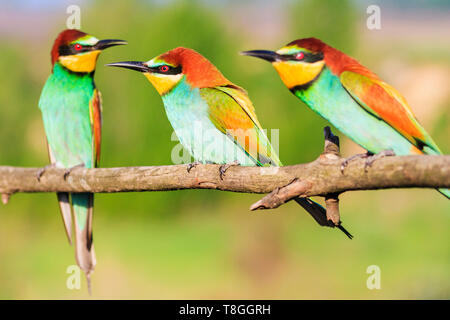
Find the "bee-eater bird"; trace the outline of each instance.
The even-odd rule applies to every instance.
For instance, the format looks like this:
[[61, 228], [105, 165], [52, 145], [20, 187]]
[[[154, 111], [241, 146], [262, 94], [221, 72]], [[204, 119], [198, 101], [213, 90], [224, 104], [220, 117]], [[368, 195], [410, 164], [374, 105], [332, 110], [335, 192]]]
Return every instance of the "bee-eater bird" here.
[[[197, 162], [222, 164], [221, 169], [233, 163], [248, 166], [262, 166], [266, 164], [282, 165], [266, 136], [256, 116], [255, 110], [245, 90], [234, 84], [224, 77], [220, 71], [207, 59], [192, 49], [179, 47], [154, 58], [147, 62], [130, 61], [107, 64], [111, 66], [122, 67], [142, 72], [161, 95], [167, 116], [181, 143], [191, 154]], [[311, 199], [305, 198], [296, 198], [297, 202], [307, 210], [319, 224], [324, 226], [335, 227], [334, 223], [327, 220], [325, 209]], [[351, 238], [351, 236], [340, 224], [336, 226]], [[201, 136], [194, 132], [201, 131]]]
[[[420, 124], [404, 97], [394, 88], [382, 80], [374, 73], [349, 56], [315, 38], [306, 38], [293, 41], [277, 51], [255, 50], [242, 52], [242, 54], [263, 59], [271, 63], [288, 89], [314, 111], [329, 121], [337, 128], [355, 142], [367, 150], [368, 154], [376, 154], [372, 159], [384, 154], [394, 154], [398, 155], [421, 154], [439, 155], [443, 154], [431, 137]], [[450, 189], [438, 189], [441, 193], [450, 199]]]
[[[58, 35], [51, 50], [52, 71], [43, 88], [39, 102], [39, 107], [42, 113], [50, 161], [52, 166], [63, 168], [83, 167], [92, 168], [97, 166], [100, 158], [100, 153], [102, 118], [101, 96], [94, 83], [94, 75], [97, 59], [102, 50], [116, 45], [127, 44], [121, 40], [100, 40], [79, 30], [65, 30]], [[72, 209], [75, 232], [75, 254], [78, 265], [85, 273], [89, 284], [90, 275], [96, 265], [92, 233], [93, 193], [77, 193], [71, 194], [62, 192], [57, 194], [63, 220], [69, 243], [72, 243]], [[38, 172], [38, 181], [44, 172], [44, 168]], [[71, 172], [69, 168], [65, 176]]]

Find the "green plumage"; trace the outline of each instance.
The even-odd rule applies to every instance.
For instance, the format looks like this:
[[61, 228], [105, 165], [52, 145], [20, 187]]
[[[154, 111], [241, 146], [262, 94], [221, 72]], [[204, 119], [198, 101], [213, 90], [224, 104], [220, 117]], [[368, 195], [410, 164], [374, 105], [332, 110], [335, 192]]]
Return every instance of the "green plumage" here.
[[[83, 166], [87, 168], [95, 167], [96, 149], [94, 145], [92, 119], [92, 103], [96, 94], [93, 78], [93, 73], [75, 73], [68, 70], [57, 62], [53, 68], [53, 72], [48, 79], [43, 89], [39, 103], [42, 114], [48, 145], [48, 149], [51, 162], [57, 167], [66, 168], [77, 166]], [[92, 225], [93, 193], [87, 193], [72, 194], [70, 202], [68, 193], [58, 193], [58, 198], [67, 234], [71, 243], [72, 213], [75, 228], [76, 248], [76, 259], [81, 269], [88, 275], [93, 269], [95, 265], [95, 256], [92, 244]]]
[[89, 168], [94, 167], [93, 136], [90, 117], [90, 103], [93, 98], [95, 87], [92, 74], [81, 74], [71, 72], [58, 63], [56, 63], [53, 69], [53, 73], [48, 79], [43, 89], [39, 103], [39, 107], [42, 112], [45, 130], [50, 151], [55, 160], [56, 165], [62, 167], [71, 167], [82, 164]]

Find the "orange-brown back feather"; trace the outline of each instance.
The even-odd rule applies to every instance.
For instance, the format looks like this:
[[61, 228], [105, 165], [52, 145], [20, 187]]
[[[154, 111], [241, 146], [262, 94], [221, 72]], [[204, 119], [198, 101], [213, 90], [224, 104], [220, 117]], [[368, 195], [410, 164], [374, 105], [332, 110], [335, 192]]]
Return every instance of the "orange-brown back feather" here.
[[96, 89], [90, 106], [91, 115], [91, 119], [93, 134], [94, 159], [95, 166], [97, 166], [100, 160], [101, 140], [102, 119], [101, 100], [101, 96], [100, 92]]

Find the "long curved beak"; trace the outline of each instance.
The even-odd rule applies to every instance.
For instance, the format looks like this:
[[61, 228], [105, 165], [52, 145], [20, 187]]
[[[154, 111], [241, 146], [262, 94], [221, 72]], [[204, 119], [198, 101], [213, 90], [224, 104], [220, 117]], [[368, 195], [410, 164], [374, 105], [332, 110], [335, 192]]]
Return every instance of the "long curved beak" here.
[[148, 72], [149, 70], [148, 66], [143, 63], [145, 62], [135, 61], [126, 61], [122, 62], [119, 62], [106, 64], [106, 66], [110, 66], [126, 68], [137, 71], [144, 72]]
[[106, 40], [101, 40], [97, 42], [97, 44], [93, 47], [97, 50], [103, 50], [110, 47], [120, 45], [126, 45], [127, 43], [127, 42], [123, 40], [113, 39], [104, 39]]
[[280, 60], [279, 57], [278, 53], [274, 52], [275, 51], [261, 50], [253, 50], [249, 51], [244, 51], [240, 52], [240, 54], [248, 56], [251, 56], [259, 58], [270, 62], [274, 62], [278, 60]]

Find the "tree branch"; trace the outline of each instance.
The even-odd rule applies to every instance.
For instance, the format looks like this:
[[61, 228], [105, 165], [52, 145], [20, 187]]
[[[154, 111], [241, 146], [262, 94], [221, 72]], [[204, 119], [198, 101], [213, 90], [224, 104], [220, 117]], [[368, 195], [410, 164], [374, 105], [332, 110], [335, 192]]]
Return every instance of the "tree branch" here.
[[100, 168], [95, 169], [75, 168], [65, 180], [66, 169], [47, 168], [38, 182], [37, 173], [42, 168], [31, 168], [0, 166], [0, 190], [2, 202], [6, 204], [13, 193], [20, 192], [86, 192], [101, 193], [180, 190], [185, 189], [210, 189], [246, 193], [272, 193], [253, 205], [253, 210], [261, 206], [256, 205], [265, 199], [275, 202], [270, 207], [275, 207], [297, 196], [324, 196], [329, 210], [329, 220], [339, 221], [338, 195], [344, 191], [396, 188], [450, 188], [450, 156], [401, 156], [387, 157], [376, 160], [370, 167], [366, 167], [365, 160], [359, 159], [350, 162], [343, 173], [340, 167], [344, 159], [339, 156], [339, 138], [333, 135], [327, 126], [325, 132], [325, 151], [314, 162], [282, 167], [253, 167], [231, 166], [222, 178], [220, 172], [220, 165], [179, 165], [144, 167]]
[[[267, 209], [273, 209], [297, 197], [302, 196], [310, 189], [310, 182], [307, 180], [300, 180], [296, 177], [292, 182], [287, 185], [280, 188], [278, 187], [263, 198], [255, 203], [250, 208], [250, 210]], [[324, 147], [324, 152], [321, 154], [319, 159], [326, 160], [336, 160], [340, 159], [340, 148], [339, 137], [334, 135], [331, 131], [330, 127], [324, 127], [324, 136], [325, 140]], [[325, 202], [327, 215], [327, 219], [333, 222], [337, 227], [340, 223], [339, 200], [338, 198], [340, 193], [331, 193], [326, 195], [325, 196]], [[342, 172], [342, 165], [341, 168], [341, 173]]]
[[98, 193], [177, 190], [184, 189], [216, 189], [226, 191], [249, 193], [268, 193], [279, 187], [287, 185], [295, 179], [308, 182], [308, 188], [304, 191], [303, 196], [324, 196], [328, 194], [356, 190], [364, 190], [394, 188], [450, 188], [450, 156], [396, 156], [378, 159], [365, 171], [365, 162], [362, 158], [352, 161], [342, 174], [340, 168], [342, 158], [332, 159], [321, 157], [311, 163], [280, 167], [248, 167], [236, 166], [230, 167], [222, 181], [219, 174], [219, 165], [198, 165], [188, 173], [186, 165], [85, 169], [81, 168], [73, 170], [66, 180], [62, 179], [66, 169], [49, 168], [37, 182], [36, 174], [39, 168], [29, 168], [0, 166], [0, 193], [10, 195], [19, 192], [91, 192]]

